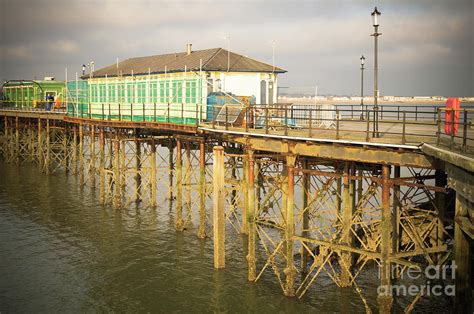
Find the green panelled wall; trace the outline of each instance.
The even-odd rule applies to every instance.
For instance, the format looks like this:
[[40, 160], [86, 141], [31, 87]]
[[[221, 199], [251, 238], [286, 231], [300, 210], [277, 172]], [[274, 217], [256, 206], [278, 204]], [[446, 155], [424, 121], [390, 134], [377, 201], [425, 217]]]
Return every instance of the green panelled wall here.
[[88, 101], [75, 104], [73, 98], [67, 112], [73, 115], [100, 119], [146, 121], [161, 121], [177, 123], [194, 123], [198, 114], [198, 119], [205, 119], [206, 111], [205, 105], [206, 99], [202, 99], [202, 83], [199, 78], [167, 78], [167, 79], [143, 76], [138, 76], [133, 78], [127, 77], [119, 80], [115, 78], [103, 79], [93, 79], [88, 81], [86, 86], [81, 86], [89, 96]]

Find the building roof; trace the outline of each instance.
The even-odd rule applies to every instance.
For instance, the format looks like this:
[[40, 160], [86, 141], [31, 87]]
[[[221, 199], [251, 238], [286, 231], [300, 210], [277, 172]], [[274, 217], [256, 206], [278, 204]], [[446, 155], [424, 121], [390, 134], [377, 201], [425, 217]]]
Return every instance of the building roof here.
[[[287, 71], [279, 68], [233, 52], [229, 52], [221, 48], [192, 51], [189, 55], [185, 52], [133, 58], [127, 59], [118, 63], [118, 69], [116, 63], [94, 71], [93, 75], [95, 78], [108, 76], [109, 77], [117, 76], [117, 72], [124, 76], [131, 75], [133, 70], [133, 75], [162, 73], [185, 72], [185, 66], [187, 71], [199, 71], [200, 67], [200, 60], [202, 60], [202, 71], [227, 71], [228, 63], [228, 55], [229, 57], [229, 72], [250, 72], [283, 73]], [[83, 78], [88, 78], [90, 75], [84, 75]]]

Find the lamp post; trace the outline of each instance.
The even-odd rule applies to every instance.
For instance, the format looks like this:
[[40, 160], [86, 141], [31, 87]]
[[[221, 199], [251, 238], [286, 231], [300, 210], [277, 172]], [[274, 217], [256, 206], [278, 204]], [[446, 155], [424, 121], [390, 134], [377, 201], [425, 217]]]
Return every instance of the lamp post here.
[[373, 133], [373, 137], [379, 137], [378, 128], [378, 93], [379, 95], [378, 86], [378, 36], [382, 35], [378, 31], [378, 16], [382, 14], [377, 10], [376, 6], [371, 14], [374, 28], [374, 33], [370, 35], [374, 37], [374, 110]]
[[361, 108], [361, 112], [360, 119], [362, 120], [364, 119], [363, 102], [363, 81], [364, 75], [363, 77], [364, 66], [365, 58], [363, 54], [360, 59], [361, 68], [361, 104], [360, 102]]

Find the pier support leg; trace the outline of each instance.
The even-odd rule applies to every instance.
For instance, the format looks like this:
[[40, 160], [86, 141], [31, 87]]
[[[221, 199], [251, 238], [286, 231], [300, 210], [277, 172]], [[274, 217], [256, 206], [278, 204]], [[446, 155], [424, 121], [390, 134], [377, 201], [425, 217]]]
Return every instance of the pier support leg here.
[[[192, 172], [191, 163], [192, 163], [191, 156], [191, 151], [190, 142], [186, 142], [186, 159], [185, 180], [185, 199], [186, 217], [190, 217], [192, 208], [191, 207], [191, 170]], [[188, 222], [188, 219], [186, 219], [186, 222]]]
[[[38, 119], [38, 141], [37, 146], [38, 144], [37, 157], [40, 168], [41, 169], [45, 168], [44, 167], [44, 162], [43, 143], [43, 135], [42, 120], [40, 119]], [[7, 127], [6, 130], [8, 130]]]
[[18, 165], [20, 161], [20, 146], [19, 127], [19, 116], [15, 117], [15, 161]]
[[393, 298], [390, 285], [391, 285], [391, 273], [390, 260], [389, 260], [392, 243], [391, 244], [392, 226], [390, 202], [390, 189], [391, 185], [390, 180], [390, 166], [386, 165], [382, 165], [382, 203], [381, 240], [380, 245], [381, 249], [380, 280], [380, 285], [377, 298], [379, 306], [379, 313], [390, 313], [392, 308]]
[[169, 153], [169, 181], [168, 198], [170, 201], [170, 206], [171, 206], [174, 195], [173, 194], [173, 188], [174, 190], [173, 182], [173, 178], [174, 172], [173, 174], [174, 168], [174, 152], [173, 141], [170, 137], [168, 145]]
[[113, 206], [117, 209], [121, 207], [121, 198], [122, 200], [121, 192], [121, 188], [120, 159], [120, 142], [118, 134], [118, 132], [116, 129], [114, 144], [114, 169], [113, 167], [114, 175], [114, 185], [115, 191], [113, 199]]
[[[309, 237], [309, 211], [307, 210], [310, 190], [310, 174], [303, 172], [302, 177], [302, 209], [303, 213], [302, 216], [302, 237], [307, 238]], [[302, 273], [304, 276], [307, 272], [308, 256], [308, 252], [302, 244], [300, 250], [301, 262]], [[307, 159], [303, 159], [302, 166], [303, 170], [308, 169], [308, 164]]]
[[84, 184], [84, 169], [83, 142], [83, 128], [84, 128], [82, 124], [80, 124], [79, 127], [79, 157], [78, 155], [79, 161], [79, 176], [81, 188]]
[[[352, 173], [351, 164], [350, 162], [345, 162], [342, 180], [343, 185], [342, 198], [342, 227], [341, 242], [349, 247], [353, 247], [354, 237], [352, 231], [352, 218], [354, 211], [354, 181], [349, 177]], [[351, 286], [352, 252], [342, 252], [340, 261], [341, 271], [341, 285], [344, 287]]]
[[[438, 221], [437, 235], [436, 236], [437, 240], [437, 244], [440, 248], [444, 243], [444, 228], [446, 200], [445, 193], [443, 192], [435, 192], [435, 202], [438, 213], [439, 220]], [[436, 170], [435, 175], [435, 184], [437, 187], [441, 187], [445, 188], [447, 184], [447, 177], [444, 171], [440, 170]], [[436, 259], [438, 264], [441, 263], [441, 259], [444, 253], [439, 253]]]
[[95, 180], [96, 170], [95, 161], [96, 157], [95, 148], [95, 126], [90, 126], [90, 173], [89, 173], [91, 185], [94, 189], [95, 187]]
[[134, 139], [135, 145], [135, 154], [136, 152], [135, 159], [135, 170], [136, 174], [135, 177], [135, 200], [137, 203], [141, 201], [141, 187], [142, 181], [141, 172], [142, 168], [141, 145], [140, 141], [136, 138]]
[[176, 169], [176, 177], [177, 175], [176, 184], [177, 193], [176, 206], [176, 223], [175, 227], [177, 231], [183, 231], [184, 227], [184, 223], [182, 213], [182, 157], [181, 140], [177, 139], [177, 146]]
[[68, 129], [67, 125], [63, 131], [63, 142], [62, 140], [63, 148], [62, 146], [63, 152], [63, 164], [65, 172], [67, 175], [69, 172], [69, 156], [68, 152], [69, 148], [68, 142], [69, 136], [69, 127]]
[[255, 169], [254, 167], [255, 163], [253, 151], [249, 150], [248, 153], [248, 186], [247, 184], [248, 192], [248, 204], [247, 208], [248, 210], [247, 215], [249, 232], [248, 230], [248, 254], [246, 257], [248, 264], [248, 281], [252, 282], [256, 280], [256, 257], [255, 253], [256, 237], [255, 212]]
[[123, 141], [120, 146], [120, 160], [121, 158], [120, 180], [121, 192], [123, 196], [126, 196], [126, 182], [127, 176], [126, 178], [127, 172], [126, 154], [127, 142]]
[[294, 221], [294, 177], [296, 156], [287, 156], [285, 170], [284, 168], [282, 187], [283, 196], [286, 194], [286, 198], [282, 196], [282, 202], [287, 202], [283, 205], [286, 221], [285, 231], [286, 253], [286, 267], [284, 271], [286, 278], [284, 294], [291, 297], [295, 296], [295, 286], [294, 288], [295, 280], [296, 268], [294, 264], [294, 242], [293, 238], [295, 230]]
[[50, 123], [48, 118], [46, 121], [46, 147], [45, 166], [45, 173], [48, 174], [49, 174], [50, 170], [50, 156], [51, 152], [50, 129]]
[[242, 220], [241, 233], [246, 234], [248, 235], [249, 229], [248, 225], [249, 225], [248, 221], [249, 201], [248, 194], [249, 190], [248, 177], [248, 160], [249, 159], [244, 156], [243, 161], [243, 178], [241, 186], [241, 190], [243, 195], [243, 199]]
[[99, 162], [99, 178], [100, 202], [101, 204], [105, 204], [105, 143], [104, 132], [103, 128], [99, 128], [99, 155], [100, 153]]
[[214, 268], [225, 268], [225, 223], [224, 200], [225, 191], [224, 186], [225, 182], [224, 181], [224, 150], [222, 146], [216, 146], [213, 150], [214, 155], [213, 168], [213, 226], [214, 258]]
[[78, 149], [77, 142], [78, 144], [77, 133], [77, 129], [75, 125], [73, 128], [73, 132], [72, 155], [72, 161], [73, 163], [72, 172], [75, 176], [77, 173], [77, 161]]
[[198, 237], [202, 239], [206, 237], [205, 228], [205, 218], [206, 214], [205, 209], [206, 194], [205, 189], [206, 189], [205, 166], [205, 143], [200, 141], [200, 172], [199, 185], [200, 203], [199, 220]]
[[[397, 254], [399, 250], [400, 242], [400, 205], [401, 207], [400, 200], [401, 194], [400, 189], [400, 185], [394, 183], [393, 187], [392, 222], [393, 233], [392, 240], [392, 247], [391, 254]], [[400, 166], [394, 166], [394, 178], [396, 179], [400, 178]], [[399, 271], [398, 267], [394, 269], [393, 274], [396, 278], [399, 276]]]
[[156, 160], [156, 146], [154, 138], [151, 143], [151, 154], [150, 158], [151, 158], [150, 164], [151, 170], [151, 195], [151, 205], [153, 208], [156, 207], [156, 202], [157, 194], [156, 196], [157, 188], [157, 180], [156, 175], [157, 177]]

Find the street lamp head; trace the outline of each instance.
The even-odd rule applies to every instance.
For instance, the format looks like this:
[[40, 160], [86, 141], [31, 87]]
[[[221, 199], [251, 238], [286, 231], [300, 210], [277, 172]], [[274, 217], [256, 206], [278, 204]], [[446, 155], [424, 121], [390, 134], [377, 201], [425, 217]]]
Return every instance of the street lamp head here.
[[379, 26], [378, 21], [378, 16], [381, 15], [381, 12], [378, 11], [377, 7], [375, 7], [373, 12], [371, 14], [373, 22], [373, 25], [374, 27]]
[[360, 59], [361, 63], [361, 65], [364, 65], [365, 59], [364, 55], [362, 55]]

